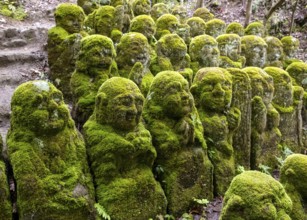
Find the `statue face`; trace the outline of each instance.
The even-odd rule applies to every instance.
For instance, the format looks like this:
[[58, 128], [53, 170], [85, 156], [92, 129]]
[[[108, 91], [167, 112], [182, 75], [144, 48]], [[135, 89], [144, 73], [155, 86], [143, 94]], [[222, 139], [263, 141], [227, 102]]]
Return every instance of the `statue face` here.
[[96, 18], [95, 17], [96, 23], [96, 28], [95, 26], [96, 32], [97, 34], [101, 34], [110, 37], [111, 32], [113, 28], [113, 21], [115, 13], [115, 9], [108, 9], [106, 10], [101, 10], [97, 11]]
[[68, 121], [69, 111], [63, 100], [62, 94], [59, 90], [50, 87], [48, 83], [44, 81], [37, 81], [33, 83], [33, 91], [28, 91], [36, 94], [29, 100], [24, 100], [30, 104], [22, 111], [27, 116], [29, 124], [28, 125], [31, 130], [37, 133], [46, 134], [52, 134], [57, 133], [64, 129]]
[[150, 14], [151, 6], [150, 1], [148, 0], [138, 0], [134, 6], [133, 10], [135, 15], [135, 16], [145, 14]]
[[267, 56], [266, 48], [264, 46], [256, 45], [255, 47], [251, 48], [248, 54], [245, 55], [247, 55], [246, 59], [249, 66], [261, 67], [261, 69], [264, 65], [266, 61], [266, 54]]
[[276, 61], [280, 60], [280, 59], [282, 55], [283, 50], [282, 47], [271, 45], [270, 45], [267, 50], [267, 59], [272, 62], [272, 61]]
[[82, 28], [84, 21], [84, 16], [80, 15], [76, 16], [76, 15], [71, 14], [66, 16], [64, 17], [66, 18], [62, 18], [62, 23], [61, 21], [62, 26], [65, 30], [71, 34], [74, 33], [79, 33], [82, 29]]
[[287, 107], [291, 106], [293, 103], [293, 89], [291, 79], [289, 75], [284, 74], [280, 74], [279, 78], [278, 80], [274, 79], [274, 84], [275, 90], [274, 97], [273, 101], [277, 104], [282, 106]]
[[192, 111], [193, 101], [192, 95], [191, 94], [189, 90], [189, 86], [187, 81], [182, 79], [180, 80], [175, 78], [173, 81], [171, 81], [165, 86], [164, 91], [164, 95], [162, 103], [163, 103], [163, 107], [165, 114], [166, 114], [173, 118], [180, 118], [184, 116]]
[[232, 41], [222, 45], [219, 45], [220, 55], [229, 57], [230, 59], [235, 61], [239, 59], [240, 49], [240, 42], [236, 41]]
[[212, 110], [217, 111], [224, 111], [228, 109], [230, 107], [232, 95], [232, 83], [230, 79], [226, 76], [222, 74], [213, 72], [209, 72], [204, 75], [204, 76], [201, 81], [200, 87], [201, 94], [200, 99], [201, 105], [203, 108]]
[[[105, 46], [100, 45], [96, 45], [87, 50], [89, 51], [84, 51], [84, 58], [83, 56], [84, 61], [89, 65], [86, 66], [91, 67], [95, 67], [104, 69], [105, 68], [109, 68], [112, 63], [114, 54], [113, 53], [114, 50], [113, 45], [103, 45]], [[80, 52], [83, 53], [83, 51]]]
[[219, 62], [219, 54], [220, 56], [219, 50], [217, 44], [215, 45], [210, 44], [206, 44], [201, 48], [200, 57], [200, 62], [202, 63], [201, 66], [206, 67], [217, 67]]

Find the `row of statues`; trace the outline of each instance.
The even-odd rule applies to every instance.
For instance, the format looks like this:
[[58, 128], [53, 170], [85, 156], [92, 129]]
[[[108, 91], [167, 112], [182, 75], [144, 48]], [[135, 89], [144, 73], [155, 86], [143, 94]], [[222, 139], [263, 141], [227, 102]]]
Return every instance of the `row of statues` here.
[[[148, 1], [135, 0], [131, 3], [123, 1], [111, 1], [102, 6], [90, 1], [77, 1], [83, 7], [67, 3], [60, 4], [55, 11], [56, 26], [48, 31], [48, 57], [51, 83], [46, 81], [31, 81], [18, 86], [12, 98], [11, 126], [6, 139], [8, 151], [5, 160], [12, 168], [16, 185], [18, 214], [20, 219], [94, 219], [102, 212], [106, 213], [113, 219], [150, 219], [167, 213], [177, 217], [193, 208], [195, 199], [211, 199], [216, 196], [225, 196], [221, 219], [303, 219], [307, 216], [304, 208], [307, 202], [306, 194], [307, 188], [301, 181], [307, 174], [303, 167], [307, 162], [307, 156], [302, 154], [306, 150], [307, 142], [303, 127], [306, 123], [306, 82], [307, 64], [295, 59], [295, 50], [299, 47], [298, 40], [290, 36], [280, 39], [262, 36], [261, 23], [250, 24], [245, 30], [237, 23], [232, 23], [226, 28], [225, 24], [204, 8], [196, 10], [193, 17], [189, 19], [182, 6], [174, 6], [173, 15], [167, 11], [153, 17], [155, 5], [151, 7]], [[246, 171], [237, 176], [237, 167], [256, 170], [263, 164], [275, 169], [280, 166], [278, 159], [287, 148], [297, 154], [288, 157], [282, 166], [280, 183], [269, 176], [258, 171]], [[5, 211], [1, 219], [10, 219], [10, 205], [5, 172], [1, 172], [0, 183], [4, 202], [0, 204]], [[67, 108], [66, 102], [72, 102], [72, 111]], [[0, 162], [0, 170], [5, 168]]]

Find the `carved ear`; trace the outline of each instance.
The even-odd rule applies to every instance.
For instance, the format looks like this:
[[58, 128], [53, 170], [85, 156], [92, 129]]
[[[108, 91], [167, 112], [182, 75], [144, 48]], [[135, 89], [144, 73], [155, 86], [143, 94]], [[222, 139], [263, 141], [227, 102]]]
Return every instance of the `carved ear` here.
[[97, 94], [95, 102], [96, 109], [99, 109], [103, 107], [106, 107], [108, 103], [107, 96], [105, 93], [101, 92]]

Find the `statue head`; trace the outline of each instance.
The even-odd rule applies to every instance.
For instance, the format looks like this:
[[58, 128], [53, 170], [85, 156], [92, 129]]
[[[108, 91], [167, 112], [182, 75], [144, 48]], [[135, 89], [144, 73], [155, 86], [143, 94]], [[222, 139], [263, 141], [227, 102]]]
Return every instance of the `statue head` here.
[[226, 23], [223, 20], [219, 19], [213, 19], [207, 22], [206, 23], [206, 28], [205, 32], [206, 34], [211, 36], [215, 38], [222, 34], [225, 34], [226, 27]]
[[260, 22], [253, 22], [249, 24], [245, 29], [245, 35], [256, 35], [254, 36], [264, 37], [264, 25]]
[[139, 62], [145, 66], [149, 66], [150, 56], [150, 51], [148, 41], [146, 37], [143, 34], [135, 32], [131, 32], [123, 35], [120, 40], [119, 44], [117, 46], [117, 54], [116, 61], [119, 67], [119, 68], [123, 66], [131, 66], [131, 67], [137, 62]]
[[150, 0], [134, 0], [132, 3], [132, 8], [134, 15], [135, 16], [142, 15], [146, 14], [144, 15], [149, 15], [150, 13], [151, 8], [151, 4]]
[[165, 14], [169, 14], [170, 12], [167, 5], [163, 3], [156, 3], [158, 4], [154, 4], [151, 9], [151, 16], [155, 21], [161, 16]]
[[241, 48], [241, 39], [239, 35], [233, 34], [224, 34], [217, 37], [216, 40], [218, 42], [218, 46], [220, 53], [221, 56], [226, 56], [230, 58], [231, 60], [236, 61], [240, 58]]
[[192, 17], [187, 20], [187, 23], [190, 27], [190, 33], [191, 37], [194, 37], [205, 34], [206, 23], [199, 17]]
[[286, 193], [285, 189], [279, 182], [269, 175], [256, 171], [246, 171], [234, 177], [230, 186], [225, 194], [221, 216], [221, 219], [233, 219], [244, 216], [244, 219], [261, 219], [265, 220], [274, 219], [281, 219], [290, 220], [289, 214], [291, 213], [292, 207], [292, 202], [290, 198]]
[[193, 38], [192, 39], [189, 48], [189, 52], [191, 59], [192, 62], [198, 62], [200, 67], [217, 67], [219, 63], [219, 57], [220, 53], [218, 48], [218, 44], [216, 40], [212, 37], [208, 35], [200, 35]]
[[153, 19], [148, 15], [140, 15], [133, 18], [130, 23], [130, 28], [129, 32], [138, 32], [143, 34], [148, 40], [152, 38], [155, 35], [156, 31], [156, 25]]
[[83, 27], [85, 18], [85, 15], [83, 9], [79, 6], [75, 4], [69, 3], [61, 3], [56, 7], [54, 15], [55, 17], [56, 26], [62, 27], [64, 29], [70, 34], [77, 33], [81, 31]]
[[207, 8], [203, 7], [196, 9], [193, 14], [193, 17], [199, 17], [203, 19], [204, 21], [205, 22], [206, 22], [214, 18], [214, 15], [211, 13], [210, 12]]
[[173, 71], [162, 71], [156, 75], [152, 82], [146, 101], [146, 108], [147, 114], [150, 114], [154, 117], [166, 117], [175, 119], [179, 119], [183, 117], [192, 112], [192, 108], [194, 104], [194, 100], [189, 90], [189, 84], [180, 73]]
[[104, 82], [99, 89], [96, 97], [94, 114], [97, 122], [101, 124], [106, 124], [111, 126], [116, 129], [121, 130], [133, 130], [137, 126], [140, 121], [141, 116], [143, 107], [144, 98], [138, 87], [135, 83], [128, 79], [120, 77], [112, 77]]
[[169, 34], [176, 33], [179, 25], [179, 21], [178, 21], [177, 17], [171, 14], [164, 14], [157, 19], [156, 24], [157, 28], [156, 37], [158, 39], [162, 36], [166, 34]]
[[282, 38], [281, 41], [283, 45], [283, 49], [284, 53], [287, 58], [295, 58], [298, 48], [299, 50], [300, 43], [298, 39], [294, 37], [290, 36], [286, 36]]
[[294, 104], [293, 103], [293, 87], [290, 75], [284, 70], [280, 68], [274, 67], [267, 67], [263, 70], [266, 72], [271, 76], [273, 77], [275, 91], [274, 94], [273, 102], [278, 105], [282, 107], [289, 107]]
[[264, 40], [260, 37], [253, 35], [242, 36], [241, 41], [242, 55], [245, 56], [246, 60], [246, 66], [253, 66], [262, 68], [265, 65], [267, 53], [267, 45]]
[[181, 5], [176, 5], [172, 10], [171, 14], [172, 14], [177, 17], [177, 18], [181, 24], [185, 24], [186, 22], [187, 16], [188, 18], [187, 11], [186, 7], [185, 7]]
[[84, 70], [88, 68], [95, 68], [108, 69], [111, 65], [116, 55], [112, 40], [109, 38], [105, 36], [101, 35], [89, 35], [91, 36], [84, 37], [81, 41], [81, 46], [80, 50], [76, 64], [77, 69]]
[[[278, 38], [271, 36], [269, 36], [264, 39], [267, 44], [268, 48], [267, 49], [267, 59], [268, 65], [272, 64], [277, 61], [280, 61], [282, 57], [283, 53], [283, 46], [281, 42]], [[282, 67], [282, 63], [281, 66], [275, 66], [278, 67]]]
[[182, 62], [187, 54], [187, 47], [183, 39], [176, 34], [167, 34], [160, 38], [158, 42], [156, 47], [157, 49], [157, 55], [160, 56], [169, 58], [171, 60], [172, 64], [175, 64], [179, 62]]
[[240, 36], [241, 38], [244, 34], [244, 29], [243, 25], [239, 24], [241, 23], [235, 22], [231, 22], [226, 28], [226, 33], [229, 34], [236, 34]]
[[40, 80], [35, 81], [31, 81], [24, 83], [17, 87], [13, 95], [11, 103], [12, 113], [11, 127], [14, 128], [22, 127], [22, 129], [28, 129], [34, 132], [37, 136], [46, 135], [52, 135], [56, 134], [60, 132], [67, 126], [72, 126], [73, 122], [70, 116], [68, 108], [64, 102], [62, 93], [55, 86], [50, 83]]
[[223, 112], [227, 111], [230, 107], [232, 96], [232, 81], [231, 74], [225, 69], [217, 67], [205, 67], [207, 68], [202, 68], [196, 73], [191, 89], [192, 94], [193, 94], [196, 101], [196, 105], [205, 110], [219, 112]]
[[289, 74], [294, 80], [294, 84], [299, 86], [303, 87], [306, 92], [307, 90], [307, 64], [303, 62], [293, 62], [288, 66], [286, 70]]

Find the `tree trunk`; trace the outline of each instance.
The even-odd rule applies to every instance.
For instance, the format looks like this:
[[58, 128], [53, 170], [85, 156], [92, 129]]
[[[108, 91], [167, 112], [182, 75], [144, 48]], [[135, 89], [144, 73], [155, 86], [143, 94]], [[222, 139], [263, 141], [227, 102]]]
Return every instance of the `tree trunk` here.
[[244, 26], [245, 27], [250, 23], [250, 19], [252, 11], [252, 0], [247, 0], [246, 10], [246, 14]]
[[195, 10], [199, 8], [203, 7], [203, 0], [198, 0], [196, 1]]
[[293, 8], [291, 17], [290, 28], [289, 35], [293, 34], [292, 33], [293, 28], [294, 18], [295, 13], [299, 0], [297, 0], [295, 3], [294, 7]]
[[269, 12], [265, 15], [263, 23], [265, 27], [268, 20], [275, 11], [280, 7], [281, 7], [281, 5], [286, 1], [284, 0], [280, 0], [270, 8]]

